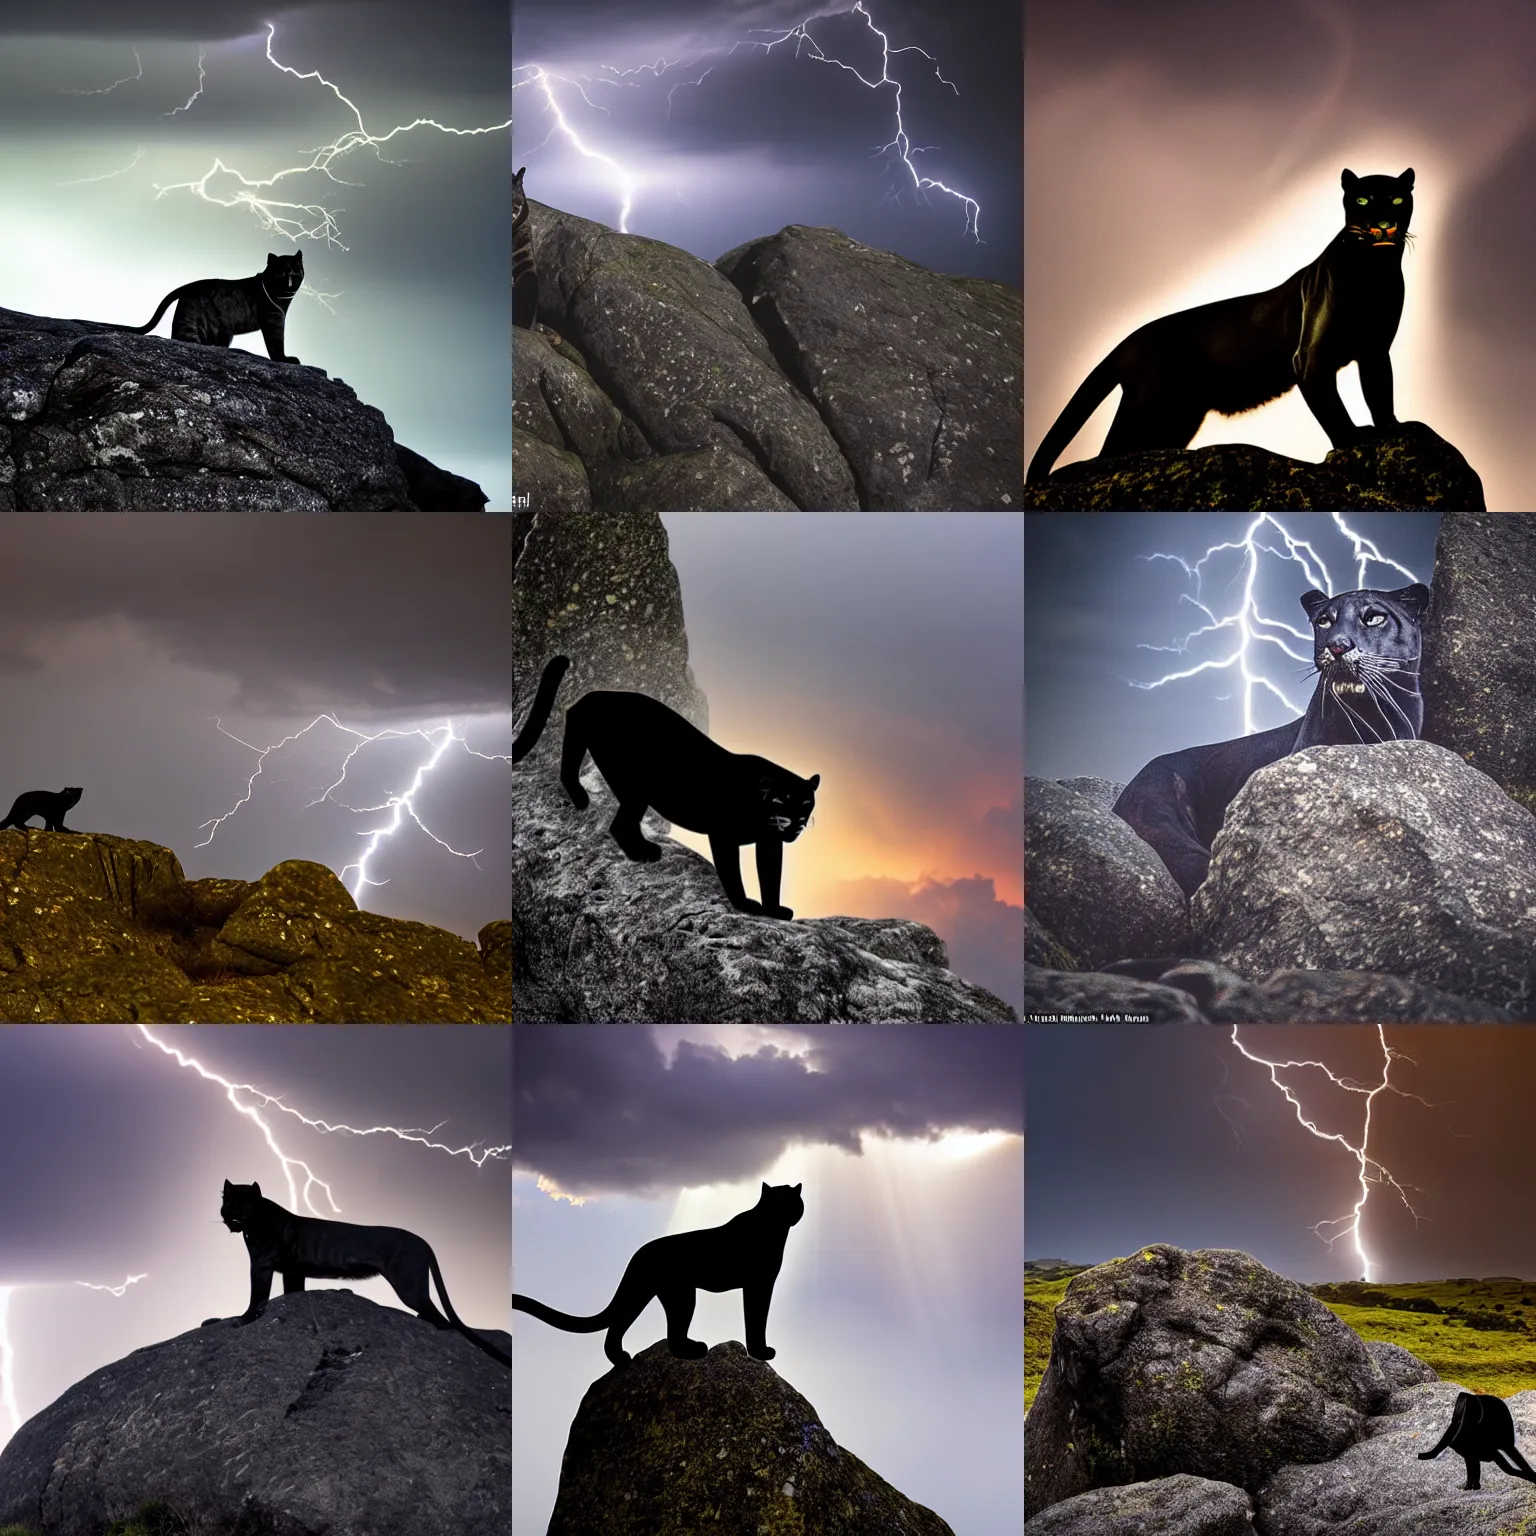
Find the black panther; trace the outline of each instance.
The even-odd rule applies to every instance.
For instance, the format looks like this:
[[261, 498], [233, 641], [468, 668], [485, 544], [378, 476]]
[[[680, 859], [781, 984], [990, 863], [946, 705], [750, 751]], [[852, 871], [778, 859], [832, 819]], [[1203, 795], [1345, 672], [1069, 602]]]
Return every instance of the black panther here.
[[[812, 816], [820, 775], [804, 779], [762, 757], [729, 752], [661, 702], [632, 691], [589, 691], [566, 711], [560, 778], [574, 806], [584, 811], [590, 800], [578, 777], [588, 752], [619, 803], [610, 831], [629, 859], [650, 863], [661, 858], [661, 848], [643, 837], [640, 821], [648, 807], [669, 821], [708, 836], [715, 869], [732, 907], [747, 914], [791, 920], [794, 911], [779, 903], [783, 845], [798, 838]], [[530, 716], [515, 741], [512, 756], [515, 763], [533, 749], [549, 717], [568, 659], [557, 655], [544, 668]], [[739, 847], [755, 842], [761, 901], [746, 897], [740, 874]]]
[[1253, 772], [1305, 748], [1419, 738], [1423, 727], [1423, 702], [1419, 687], [1422, 618], [1428, 608], [1431, 593], [1422, 583], [1389, 592], [1364, 589], [1332, 597], [1313, 589], [1299, 599], [1313, 627], [1317, 685], [1303, 717], [1265, 732], [1161, 755], [1139, 770], [1111, 808], [1157, 851], [1187, 898], [1206, 878], [1212, 845], [1230, 803]]
[[45, 831], [72, 832], [63, 823], [63, 818], [82, 797], [82, 787], [67, 787], [59, 792], [37, 790], [25, 792], [17, 797], [4, 821], [0, 821], [0, 828], [25, 828], [25, 823], [33, 816], [43, 818]]
[[771, 1361], [777, 1352], [765, 1342], [766, 1323], [774, 1284], [781, 1266], [789, 1228], [800, 1221], [805, 1211], [800, 1186], [771, 1186], [763, 1183], [757, 1205], [717, 1227], [670, 1235], [646, 1243], [631, 1257], [612, 1300], [601, 1312], [585, 1318], [562, 1313], [526, 1296], [512, 1294], [512, 1306], [570, 1333], [606, 1330], [605, 1353], [615, 1367], [631, 1359], [622, 1346], [624, 1333], [654, 1297], [660, 1300], [666, 1314], [669, 1351], [677, 1358], [696, 1359], [708, 1354], [708, 1346], [687, 1336], [699, 1289], [716, 1292], [742, 1288], [747, 1351], [757, 1360]]
[[1463, 1392], [1458, 1393], [1450, 1425], [1434, 1448], [1419, 1455], [1418, 1459], [1434, 1459], [1448, 1448], [1463, 1457], [1467, 1472], [1464, 1490], [1480, 1490], [1480, 1463], [1487, 1460], [1512, 1475], [1536, 1482], [1536, 1473], [1517, 1448], [1513, 1417], [1505, 1399], [1494, 1395]]
[[1361, 388], [1377, 432], [1396, 424], [1390, 349], [1405, 301], [1401, 261], [1413, 208], [1414, 171], [1410, 168], [1399, 176], [1342, 174], [1346, 225], [1316, 259], [1271, 290], [1215, 301], [1151, 321], [1130, 334], [1091, 373], [1070, 399], [1030, 460], [1027, 481], [1040, 483], [1094, 410], [1119, 385], [1123, 394], [1101, 452], [1103, 456], [1188, 446], [1210, 410], [1232, 416], [1280, 397], [1296, 385], [1336, 450], [1373, 435], [1353, 423], [1337, 392], [1336, 375], [1348, 362], [1357, 361]]

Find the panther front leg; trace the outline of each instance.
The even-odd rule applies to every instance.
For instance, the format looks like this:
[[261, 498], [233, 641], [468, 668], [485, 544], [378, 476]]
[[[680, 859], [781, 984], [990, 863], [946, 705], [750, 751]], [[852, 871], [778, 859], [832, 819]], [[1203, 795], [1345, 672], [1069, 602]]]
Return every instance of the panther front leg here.
[[1375, 426], [1380, 430], [1399, 424], [1394, 411], [1394, 386], [1390, 356], [1385, 348], [1379, 352], [1363, 355], [1358, 360], [1358, 373], [1363, 396]]
[[711, 856], [723, 889], [732, 906], [737, 910], [752, 915], [763, 915], [763, 905], [746, 896], [740, 873], [739, 844], [711, 832], [709, 839]]
[[766, 1282], [753, 1282], [743, 1287], [743, 1308], [747, 1350], [753, 1358], [770, 1362], [777, 1352], [766, 1343], [766, 1324], [773, 1287], [773, 1279]]
[[253, 1261], [251, 1267], [251, 1298], [247, 1309], [235, 1322], [235, 1326], [242, 1326], [261, 1317], [270, 1295], [274, 1270], [271, 1264], [263, 1265]]
[[779, 899], [782, 872], [783, 844], [777, 836], [768, 834], [758, 840], [756, 847], [756, 861], [763, 914], [773, 918], [788, 920], [794, 918], [793, 910], [780, 904]]

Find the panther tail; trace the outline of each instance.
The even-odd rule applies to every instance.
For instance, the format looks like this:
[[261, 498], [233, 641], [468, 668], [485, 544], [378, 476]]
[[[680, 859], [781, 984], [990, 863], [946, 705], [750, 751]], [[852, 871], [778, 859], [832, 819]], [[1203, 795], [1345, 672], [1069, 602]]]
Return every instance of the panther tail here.
[[1056, 460], [1095, 410], [1120, 383], [1118, 347], [1093, 369], [1076, 391], [1049, 430], [1032, 457], [1026, 477], [1027, 484], [1042, 483], [1047, 480]]
[[522, 1310], [561, 1330], [576, 1333], [587, 1333], [601, 1331], [608, 1327], [611, 1305], [600, 1313], [587, 1317], [578, 1317], [555, 1310], [531, 1298], [513, 1293], [512, 1298], [513, 1310]]
[[447, 1293], [435, 1256], [429, 1252], [428, 1259], [430, 1270], [444, 1311], [453, 1326], [474, 1345], [504, 1365], [511, 1366], [511, 1358], [468, 1327], [456, 1314]]
[[181, 296], [193, 285], [187, 284], [173, 290], [163, 299], [149, 322], [144, 325], [134, 327], [122, 326], [113, 328], [129, 334], [147, 334], [153, 330], [171, 304]]
[[513, 743], [512, 762], [517, 763], [534, 748], [551, 713], [560, 683], [570, 664], [569, 657], [555, 656], [545, 666], [531, 710], [522, 731]]

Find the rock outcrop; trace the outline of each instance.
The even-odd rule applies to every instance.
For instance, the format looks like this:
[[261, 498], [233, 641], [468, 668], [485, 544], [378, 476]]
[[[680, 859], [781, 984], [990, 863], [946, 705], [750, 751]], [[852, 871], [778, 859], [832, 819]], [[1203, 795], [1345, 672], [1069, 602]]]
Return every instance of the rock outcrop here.
[[1402, 422], [1390, 432], [1345, 449], [1330, 451], [1321, 464], [1297, 460], [1248, 444], [1225, 444], [1197, 450], [1161, 450], [1074, 462], [1054, 472], [1047, 481], [1025, 487], [1023, 506], [1043, 510], [1384, 510], [1485, 510], [1482, 482], [1458, 450], [1421, 422]]
[[249, 352], [95, 329], [87, 324], [0, 309], [0, 511], [480, 511], [488, 500], [479, 487], [400, 446], [379, 409], [361, 403], [350, 387], [315, 367], [276, 362]]
[[[1488, 1536], [1521, 1529], [1530, 1520], [1530, 1485], [1486, 1467], [1481, 1493], [1463, 1492], [1464, 1465], [1452, 1452], [1421, 1462], [1449, 1423], [1459, 1387], [1399, 1346], [1361, 1339], [1307, 1291], [1235, 1250], [1186, 1251], [1162, 1244], [1077, 1275], [1058, 1309], [1050, 1363], [1025, 1423], [1026, 1536], [1139, 1536], [1151, 1530], [1183, 1536]], [[1536, 1438], [1536, 1391], [1507, 1399], [1522, 1445]]]
[[1536, 645], [1532, 644], [1531, 621], [1536, 609], [1536, 514], [1444, 515], [1438, 532], [1433, 590], [1433, 619], [1424, 632], [1423, 681], [1426, 738], [1455, 752], [1491, 778], [1515, 801], [1536, 813], [1536, 712], [1526, 702], [1536, 697]]
[[1021, 292], [1000, 283], [945, 276], [852, 240], [835, 230], [794, 226], [726, 253], [711, 266], [685, 251], [531, 202], [530, 228], [540, 280], [540, 317], [555, 333], [518, 331], [514, 348], [513, 483], [535, 510], [633, 512], [692, 510], [999, 510], [1019, 507], [1022, 488]]
[[333, 870], [312, 861], [285, 860], [255, 882], [215, 878], [187, 881], [175, 853], [156, 844], [96, 833], [62, 834], [9, 828], [0, 832], [0, 1022], [404, 1023], [506, 1023], [511, 1015], [511, 923], [502, 919], [484, 926], [477, 945], [436, 927], [362, 912]]
[[1232, 803], [1216, 841], [1210, 874], [1191, 901], [1191, 921], [1204, 946], [1241, 974], [1258, 976], [1283, 967], [1369, 971], [1393, 975], [1527, 1013], [1536, 1010], [1536, 817], [1455, 754], [1423, 739], [1358, 746], [1311, 748], [1254, 774]]
[[[787, 923], [732, 910], [708, 861], [666, 836], [669, 825], [649, 813], [644, 834], [665, 848], [659, 863], [628, 861], [608, 832], [617, 804], [590, 761], [582, 781], [593, 800], [586, 812], [576, 811], [558, 782], [560, 736], [558, 712], [531, 755], [513, 770], [513, 991], [516, 1022], [1017, 1022], [1010, 1006], [949, 970], [945, 945], [933, 930], [910, 920], [834, 917]], [[621, 518], [590, 513], [513, 514], [513, 718], [524, 719], [545, 661], [557, 653], [572, 658], [559, 698], [564, 705], [595, 688], [633, 689], [656, 697], [704, 729], [708, 710], [688, 666], [680, 593], [660, 519], [654, 511]]]
[[[319, 1290], [274, 1297], [261, 1320], [237, 1329], [226, 1319], [141, 1349], [89, 1376], [21, 1426], [0, 1457], [0, 1526], [13, 1521], [48, 1536], [93, 1536], [154, 1498], [177, 1512], [181, 1531], [270, 1531], [285, 1536], [506, 1536], [510, 1522], [510, 1373], [457, 1334], [341, 1290]], [[507, 1350], [510, 1335], [487, 1330], [485, 1337]]]
[[767, 1363], [753, 1360], [738, 1341], [714, 1346], [702, 1360], [675, 1360], [662, 1341], [637, 1354], [627, 1366], [609, 1371], [587, 1390], [571, 1427], [548, 1536], [678, 1536], [699, 1531], [803, 1531], [825, 1536], [954, 1536], [949, 1525], [935, 1513], [904, 1496], [855, 1456], [835, 1443], [813, 1407]]

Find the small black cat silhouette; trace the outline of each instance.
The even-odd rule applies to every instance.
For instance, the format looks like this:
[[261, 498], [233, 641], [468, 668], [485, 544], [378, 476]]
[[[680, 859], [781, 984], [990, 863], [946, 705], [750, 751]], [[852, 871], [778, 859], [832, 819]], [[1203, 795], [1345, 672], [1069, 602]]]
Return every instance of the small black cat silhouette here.
[[81, 799], [83, 791], [81, 787], [68, 787], [58, 792], [37, 790], [26, 792], [17, 797], [4, 821], [0, 823], [0, 828], [22, 828], [32, 816], [42, 817], [47, 831], [72, 832], [63, 823], [64, 816]]
[[1457, 1397], [1451, 1422], [1438, 1444], [1432, 1450], [1419, 1454], [1418, 1459], [1433, 1459], [1448, 1448], [1463, 1457], [1468, 1472], [1464, 1490], [1480, 1490], [1480, 1462], [1489, 1461], [1512, 1475], [1536, 1482], [1536, 1473], [1517, 1448], [1515, 1428], [1511, 1412], [1505, 1400], [1500, 1396], [1460, 1392]]
[[769, 1186], [763, 1182], [758, 1205], [717, 1227], [665, 1236], [643, 1245], [630, 1260], [611, 1302], [599, 1313], [585, 1318], [566, 1314], [514, 1292], [511, 1305], [567, 1332], [595, 1332], [606, 1328], [605, 1353], [615, 1367], [631, 1360], [622, 1347], [623, 1334], [655, 1296], [666, 1312], [668, 1350], [677, 1358], [696, 1359], [708, 1354], [708, 1346], [687, 1336], [699, 1288], [713, 1292], [742, 1288], [747, 1352], [766, 1362], [777, 1352], [765, 1342], [766, 1323], [773, 1287], [781, 1265], [788, 1231], [804, 1214], [801, 1186]]

